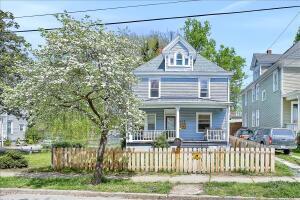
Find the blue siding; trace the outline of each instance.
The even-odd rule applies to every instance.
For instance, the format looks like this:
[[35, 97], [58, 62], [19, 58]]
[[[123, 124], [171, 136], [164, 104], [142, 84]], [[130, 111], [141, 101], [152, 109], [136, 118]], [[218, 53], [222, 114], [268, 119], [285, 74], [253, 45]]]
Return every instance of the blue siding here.
[[[179, 76], [173, 77], [169, 76], [163, 77], [157, 76], [156, 78], [161, 78], [161, 98], [180, 98], [184, 97], [189, 98], [193, 98], [198, 99], [198, 77], [177, 77]], [[224, 101], [228, 101], [228, 89], [227, 91], [228, 83], [228, 78], [217, 77], [219, 78], [214, 77], [210, 79], [210, 92], [212, 100]], [[148, 81], [150, 77], [140, 77], [137, 85], [135, 85], [134, 90], [137, 95], [140, 99], [144, 100], [148, 99], [148, 92], [149, 86]], [[205, 76], [199, 76], [200, 78]]]
[[[204, 133], [197, 133], [196, 130], [196, 113], [199, 112], [211, 112], [212, 114], [212, 128], [215, 129], [226, 129], [226, 109], [208, 108], [207, 109], [201, 108], [181, 108], [180, 111], [180, 122], [185, 121], [186, 125], [186, 129], [181, 129], [180, 132], [180, 137], [184, 140], [192, 141], [193, 140], [203, 140], [204, 138]], [[163, 130], [164, 128], [164, 109], [160, 108], [156, 108], [154, 109], [142, 109], [147, 113], [155, 113], [156, 115], [156, 129], [159, 130]]]

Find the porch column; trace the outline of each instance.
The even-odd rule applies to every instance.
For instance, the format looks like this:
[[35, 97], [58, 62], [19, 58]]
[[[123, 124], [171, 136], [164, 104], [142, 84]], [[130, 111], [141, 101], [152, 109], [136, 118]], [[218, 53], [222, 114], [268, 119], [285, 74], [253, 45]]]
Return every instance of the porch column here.
[[180, 115], [179, 112], [180, 114], [179, 110], [180, 112], [180, 107], [176, 107], [176, 138], [179, 138], [180, 137], [179, 133], [180, 125]]
[[300, 97], [299, 96], [297, 97], [298, 101], [298, 115], [297, 128], [296, 132], [298, 132], [300, 129]]

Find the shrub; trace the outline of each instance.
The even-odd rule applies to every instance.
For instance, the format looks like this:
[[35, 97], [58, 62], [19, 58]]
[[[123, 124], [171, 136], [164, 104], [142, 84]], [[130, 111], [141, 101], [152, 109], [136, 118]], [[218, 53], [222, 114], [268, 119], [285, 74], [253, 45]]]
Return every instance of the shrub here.
[[4, 141], [4, 146], [11, 146], [12, 142], [11, 140], [7, 139]]
[[58, 142], [53, 144], [52, 147], [57, 148], [82, 148], [84, 145], [80, 143], [75, 143], [67, 142], [63, 141], [65, 142]]
[[162, 134], [158, 137], [156, 139], [153, 144], [153, 147], [158, 148], [168, 148], [169, 146], [169, 144], [166, 138], [166, 136], [164, 133]]
[[38, 130], [34, 127], [29, 127], [26, 131], [25, 135], [25, 139], [27, 144], [37, 144], [42, 138], [42, 132]]
[[28, 162], [22, 154], [21, 152], [15, 151], [6, 151], [6, 152], [1, 154], [0, 157], [0, 169], [18, 168], [28, 167]]

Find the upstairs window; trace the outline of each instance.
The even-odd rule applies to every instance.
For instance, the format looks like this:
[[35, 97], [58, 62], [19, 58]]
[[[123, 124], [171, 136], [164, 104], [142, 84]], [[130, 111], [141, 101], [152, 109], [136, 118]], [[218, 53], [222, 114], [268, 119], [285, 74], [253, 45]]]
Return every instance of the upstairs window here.
[[262, 93], [262, 101], [265, 101], [266, 99], [266, 90], [263, 90]]
[[19, 124], [19, 129], [21, 132], [25, 131], [25, 127], [24, 124]]
[[255, 89], [256, 95], [255, 93], [256, 99], [257, 100], [259, 100], [259, 84], [256, 84]]
[[254, 102], [256, 98], [255, 96], [256, 92], [255, 94], [255, 88], [252, 88], [252, 102]]
[[160, 94], [160, 80], [158, 79], [150, 79], [149, 84], [149, 97], [152, 98], [159, 98]]
[[176, 65], [183, 65], [183, 57], [181, 53], [178, 53], [176, 56]]
[[247, 103], [247, 98], [248, 94], [247, 96], [248, 92], [247, 91], [244, 95], [244, 105], [247, 106], [248, 101]]
[[273, 92], [277, 91], [279, 87], [279, 85], [278, 81], [279, 83], [278, 78], [278, 71], [277, 70], [273, 72]]
[[211, 88], [209, 88], [210, 82], [209, 84], [209, 79], [200, 79], [199, 82], [199, 98], [209, 98], [210, 93], [209, 89]]

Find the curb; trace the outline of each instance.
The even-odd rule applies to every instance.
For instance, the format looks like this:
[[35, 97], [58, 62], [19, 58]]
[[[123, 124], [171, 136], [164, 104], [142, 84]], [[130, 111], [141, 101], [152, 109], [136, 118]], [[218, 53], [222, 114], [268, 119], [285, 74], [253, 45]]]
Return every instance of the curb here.
[[[179, 195], [165, 194], [135, 193], [114, 192], [116, 193], [107, 192], [83, 191], [71, 190], [61, 190], [31, 189], [9, 188], [1, 188], [0, 192], [0, 196], [12, 194], [23, 194], [46, 195], [67, 195], [77, 197], [117, 197], [135, 199], [147, 199], [152, 200], [156, 199], [175, 200], [217, 200], [221, 199], [232, 200], [240, 199], [249, 200], [254, 200], [259, 198], [251, 197], [237, 197], [239, 196], [234, 197], [230, 196], [226, 197], [222, 197], [206, 195]], [[260, 198], [258, 199], [278, 200], [282, 200], [287, 198]]]

